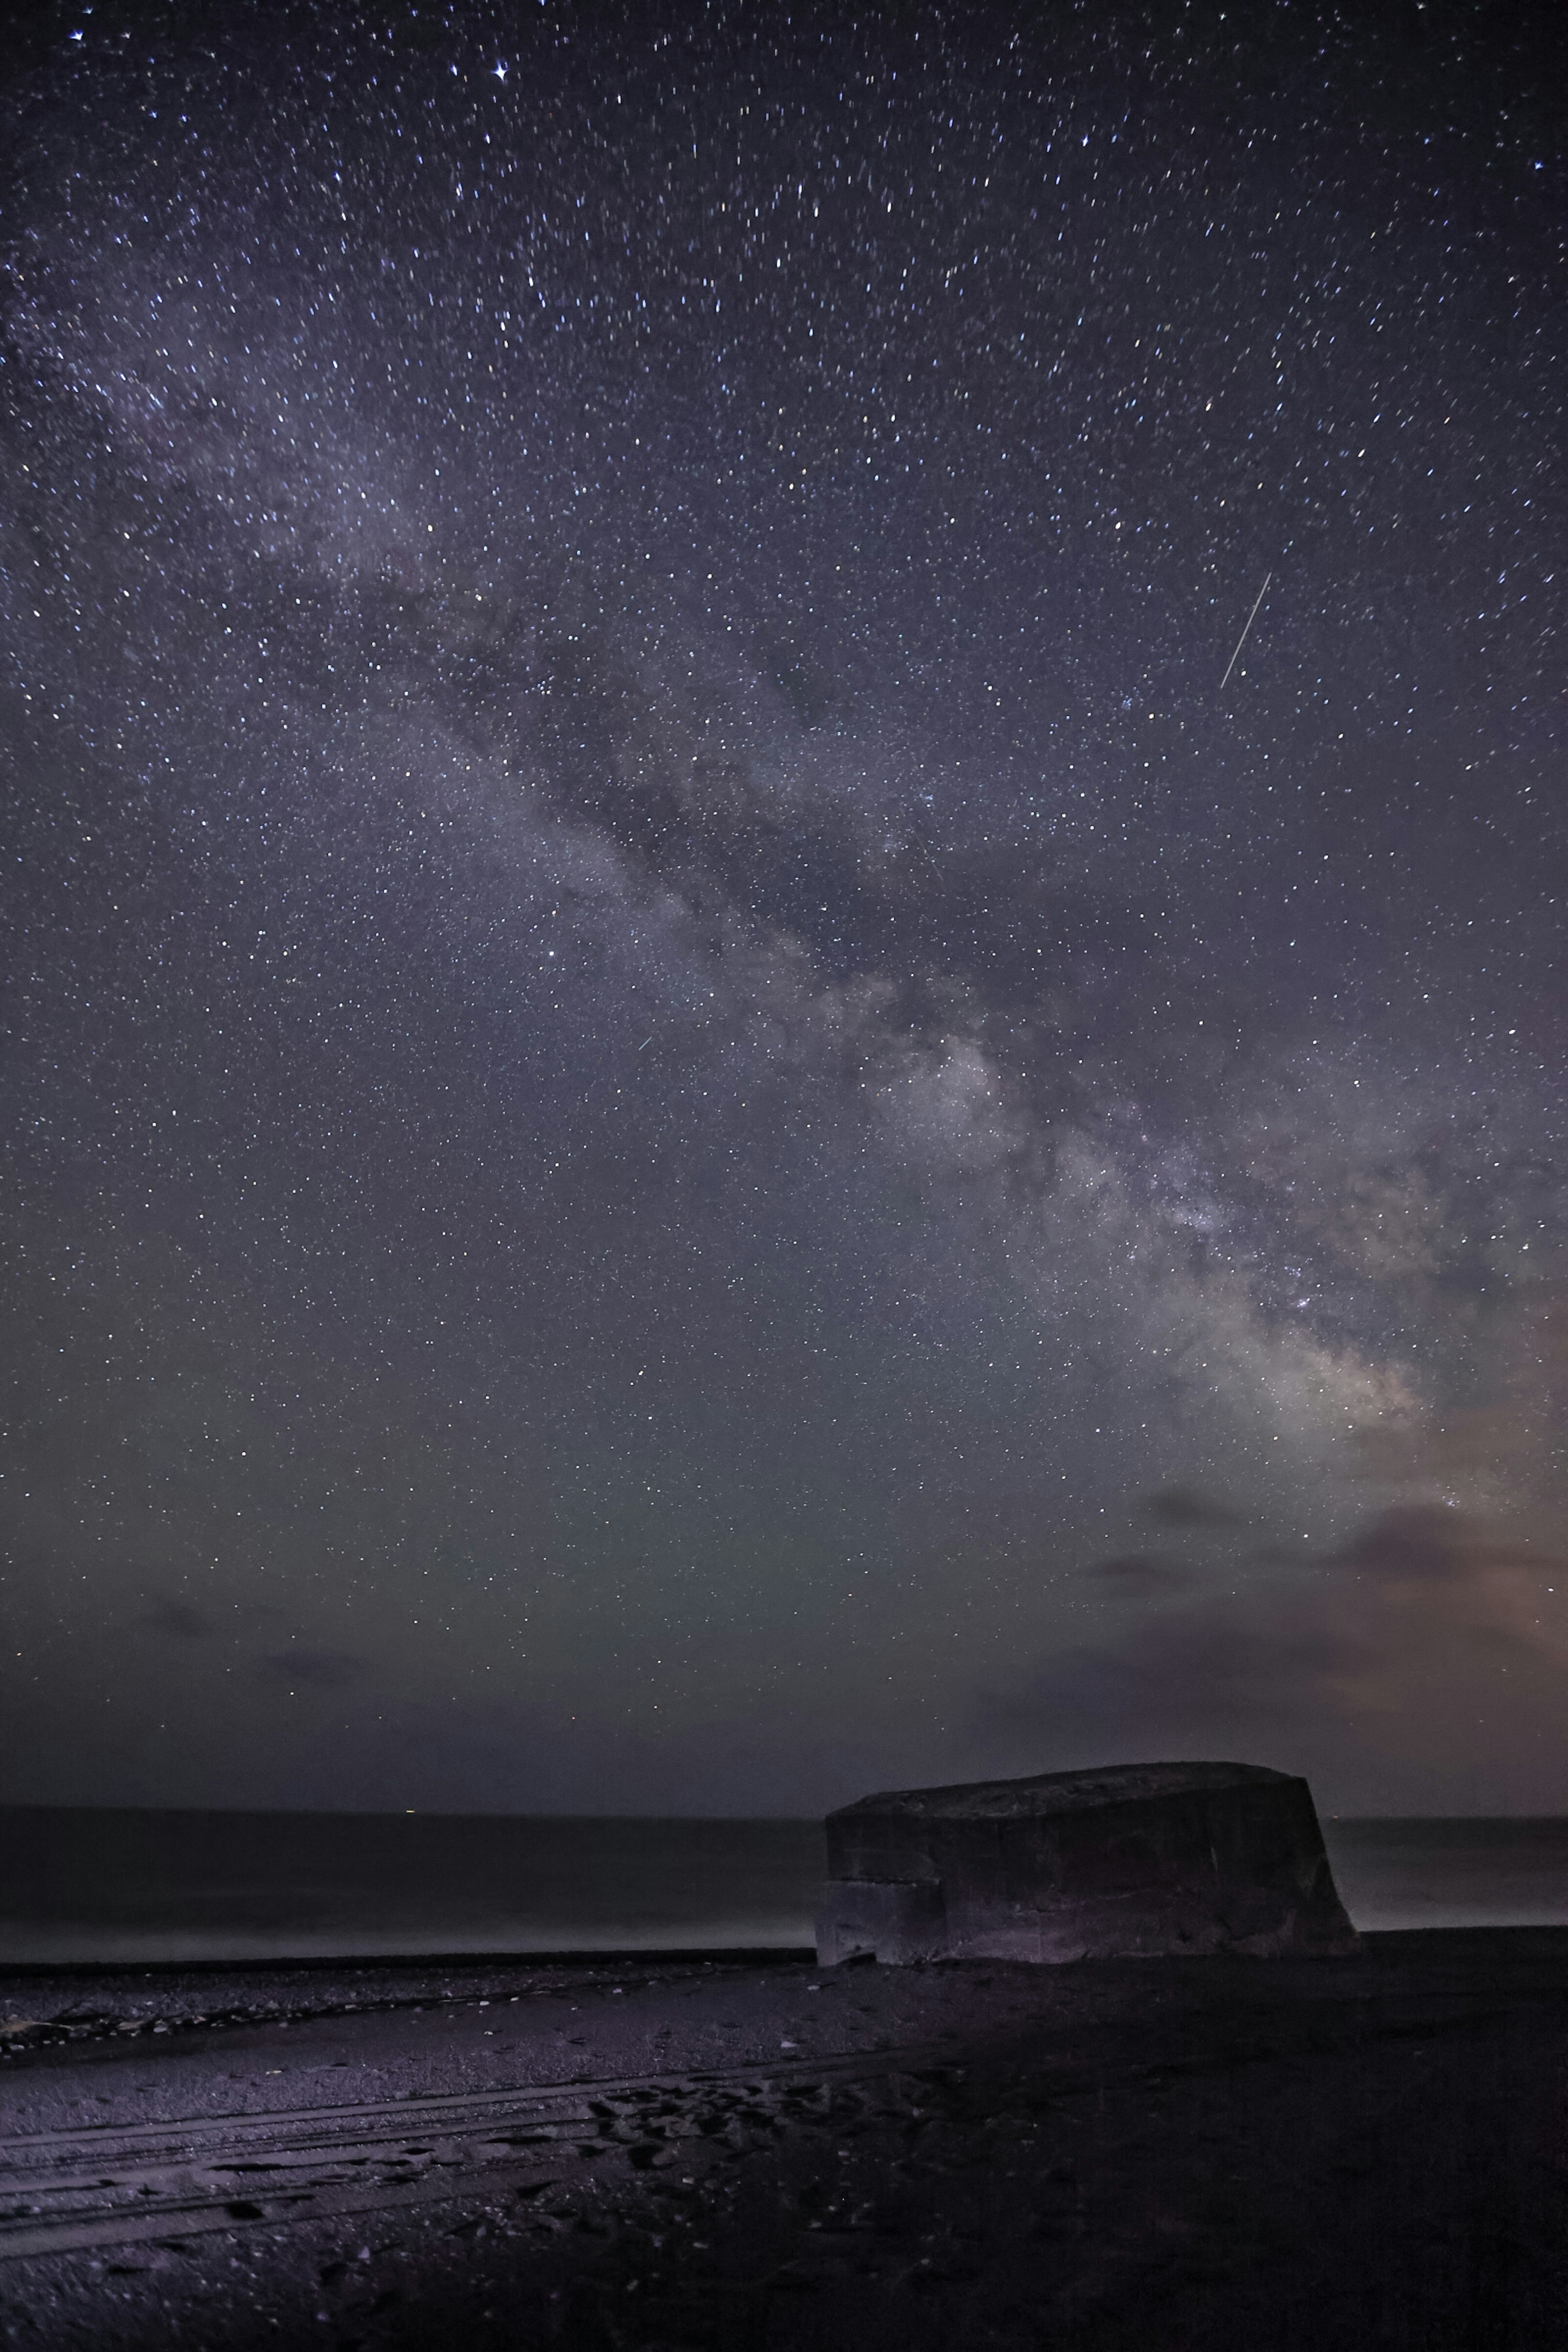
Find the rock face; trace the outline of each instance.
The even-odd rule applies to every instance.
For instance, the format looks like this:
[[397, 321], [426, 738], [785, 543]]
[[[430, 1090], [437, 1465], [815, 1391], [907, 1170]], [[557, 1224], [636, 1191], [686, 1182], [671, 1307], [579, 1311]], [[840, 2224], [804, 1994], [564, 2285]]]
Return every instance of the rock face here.
[[1054, 1963], [1086, 1958], [1238, 1953], [1258, 1956], [1345, 1954], [1359, 1941], [1336, 1892], [1308, 1782], [1267, 1768], [1230, 1763], [1176, 1763], [1131, 1766], [869, 1796], [827, 1817], [828, 1871], [817, 1922], [817, 1957], [826, 1965], [868, 1954], [884, 1963], [978, 1958]]

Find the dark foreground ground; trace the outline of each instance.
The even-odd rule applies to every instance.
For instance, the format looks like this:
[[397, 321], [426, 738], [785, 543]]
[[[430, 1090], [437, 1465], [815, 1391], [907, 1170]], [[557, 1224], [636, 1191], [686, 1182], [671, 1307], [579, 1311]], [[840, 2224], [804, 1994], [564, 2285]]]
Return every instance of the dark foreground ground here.
[[682, 2347], [682, 2352], [936, 2352], [936, 2347], [1559, 2347], [1568, 2339], [1568, 1930], [1509, 1929], [1378, 1935], [1352, 1960], [818, 1969], [803, 1959], [512, 1964], [12, 1975], [0, 1980], [10, 2053], [0, 2065], [0, 2342], [45, 2347]]

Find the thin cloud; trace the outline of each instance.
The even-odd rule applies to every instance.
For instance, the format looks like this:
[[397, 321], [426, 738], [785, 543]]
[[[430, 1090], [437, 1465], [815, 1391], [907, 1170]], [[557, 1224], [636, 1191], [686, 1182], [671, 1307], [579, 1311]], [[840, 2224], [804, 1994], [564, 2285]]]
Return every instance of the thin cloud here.
[[1503, 1545], [1487, 1536], [1464, 1513], [1436, 1506], [1405, 1506], [1384, 1510], [1331, 1559], [1332, 1564], [1351, 1570], [1355, 1575], [1396, 1582], [1415, 1580], [1449, 1582], [1475, 1575], [1481, 1567], [1534, 1564], [1519, 1546]]
[[1184, 1589], [1193, 1582], [1193, 1571], [1182, 1565], [1156, 1555], [1133, 1554], [1115, 1557], [1095, 1563], [1083, 1571], [1084, 1575], [1130, 1595], [1142, 1595]]
[[[1418, 1774], [1427, 1759], [1449, 1768], [1458, 1755], [1474, 1776], [1568, 1769], [1568, 1732], [1560, 1698], [1568, 1656], [1568, 1615], [1558, 1597], [1568, 1585], [1568, 1559], [1490, 1522], [1438, 1505], [1390, 1507], [1371, 1517], [1335, 1552], [1300, 1560], [1288, 1581], [1275, 1575], [1234, 1591], [1197, 1591], [1173, 1606], [1107, 1626], [1101, 1637], [1051, 1654], [1010, 1691], [986, 1695], [976, 1720], [1100, 1754], [1188, 1753], [1226, 1742], [1266, 1759], [1288, 1751], [1338, 1772], [1354, 1752]], [[1159, 1560], [1134, 1554], [1090, 1571], [1133, 1594], [1157, 1596]]]
[[1146, 1516], [1160, 1525], [1173, 1528], [1230, 1528], [1247, 1524], [1244, 1516], [1222, 1501], [1192, 1486], [1172, 1485], [1153, 1491], [1143, 1497], [1143, 1509]]

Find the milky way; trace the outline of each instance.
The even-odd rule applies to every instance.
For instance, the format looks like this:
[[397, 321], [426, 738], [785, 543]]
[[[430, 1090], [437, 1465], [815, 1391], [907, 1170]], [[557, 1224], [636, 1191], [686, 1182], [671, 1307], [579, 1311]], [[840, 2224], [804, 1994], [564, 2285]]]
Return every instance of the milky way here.
[[843, 13], [564, 8], [85, 10], [38, 28], [8, 98], [0, 569], [6, 794], [6, 1785], [26, 1801], [800, 1811], [884, 1784], [1162, 1755], [1230, 1754], [1306, 1770], [1333, 1810], [1568, 1810], [1563, 899], [1564, 37], [1552, 12], [1274, 7]]

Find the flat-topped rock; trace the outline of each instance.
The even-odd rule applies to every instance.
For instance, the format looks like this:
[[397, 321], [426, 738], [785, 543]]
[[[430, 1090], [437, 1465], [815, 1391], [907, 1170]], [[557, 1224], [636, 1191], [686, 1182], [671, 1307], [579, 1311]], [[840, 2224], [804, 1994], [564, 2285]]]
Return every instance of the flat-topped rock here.
[[1343, 1954], [1359, 1941], [1338, 1896], [1307, 1780], [1257, 1765], [1199, 1762], [1146, 1764], [877, 1794], [826, 1817], [828, 1871], [816, 1927], [818, 1956], [824, 1966], [867, 1954], [891, 1964], [966, 1957], [1061, 1963], [1075, 1958], [1238, 1952], [1257, 1956]]

